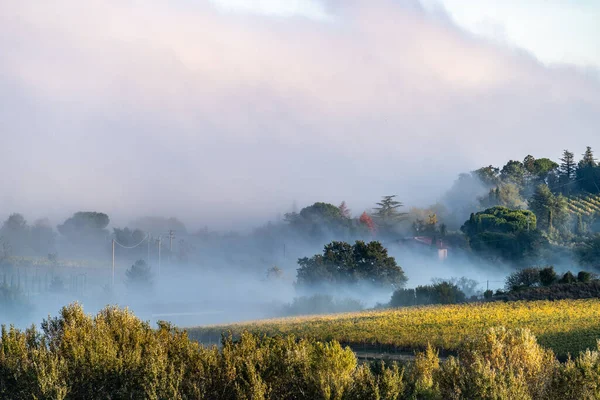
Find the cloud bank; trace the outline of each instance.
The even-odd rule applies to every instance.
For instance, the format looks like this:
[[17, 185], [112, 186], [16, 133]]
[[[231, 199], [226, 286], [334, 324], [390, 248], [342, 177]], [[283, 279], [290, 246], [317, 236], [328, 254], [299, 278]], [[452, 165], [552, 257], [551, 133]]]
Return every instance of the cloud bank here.
[[358, 212], [385, 194], [396, 193], [407, 203], [431, 202], [441, 195], [459, 172], [532, 154], [557, 158], [566, 146], [578, 153], [597, 140], [600, 123], [600, 74], [567, 66], [544, 66], [529, 54], [479, 39], [461, 30], [442, 12], [426, 11], [417, 1], [321, 1], [328, 18], [286, 17], [227, 12], [206, 1], [58, 0], [52, 2], [0, 0], [0, 164], [4, 183], [0, 201], [2, 213], [23, 212], [31, 218], [47, 215], [58, 219], [80, 209], [104, 211], [126, 223], [132, 215], [161, 214], [187, 218], [191, 225], [232, 227], [237, 223], [252, 224], [286, 211], [294, 200], [301, 205], [316, 201], [347, 202]]

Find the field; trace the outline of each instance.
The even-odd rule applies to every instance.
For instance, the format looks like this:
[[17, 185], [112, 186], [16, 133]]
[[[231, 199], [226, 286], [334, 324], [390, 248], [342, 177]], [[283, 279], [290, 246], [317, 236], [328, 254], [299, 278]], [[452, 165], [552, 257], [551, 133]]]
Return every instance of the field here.
[[503, 326], [509, 328], [529, 328], [537, 337], [541, 345], [554, 351], [557, 356], [564, 358], [569, 353], [574, 355], [587, 348], [596, 349], [596, 340], [600, 338], [600, 299], [587, 300], [575, 300], [520, 302], [505, 303], [499, 302], [443, 306], [434, 306], [372, 311], [334, 315], [276, 319], [221, 326], [196, 327], [188, 329], [189, 338], [205, 343], [216, 343], [222, 332], [231, 332], [235, 337], [244, 331], [268, 335], [293, 334], [299, 337], [308, 337], [320, 340], [336, 340], [357, 349], [378, 346], [387, 351], [400, 350], [404, 351], [422, 349], [430, 343], [442, 351], [453, 352], [459, 348], [461, 340], [467, 336], [477, 335], [489, 327]]

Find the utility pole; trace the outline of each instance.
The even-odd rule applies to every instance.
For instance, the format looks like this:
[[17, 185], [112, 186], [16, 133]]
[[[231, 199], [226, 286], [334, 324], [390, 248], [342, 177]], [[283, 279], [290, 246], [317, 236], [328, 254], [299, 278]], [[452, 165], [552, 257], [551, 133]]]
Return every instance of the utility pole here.
[[114, 288], [115, 280], [115, 240], [113, 237], [112, 242], [112, 285]]
[[169, 230], [169, 263], [171, 263], [172, 259], [173, 244], [173, 240], [175, 237], [174, 233], [176, 232], [172, 230]]

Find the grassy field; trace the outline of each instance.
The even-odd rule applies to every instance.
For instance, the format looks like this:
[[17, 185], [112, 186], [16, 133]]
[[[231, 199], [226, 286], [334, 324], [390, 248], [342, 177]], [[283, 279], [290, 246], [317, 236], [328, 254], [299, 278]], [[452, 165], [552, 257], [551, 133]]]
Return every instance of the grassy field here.
[[293, 334], [299, 337], [308, 337], [320, 340], [336, 340], [359, 349], [363, 346], [380, 346], [385, 350], [410, 350], [423, 349], [429, 343], [444, 351], [452, 352], [458, 349], [463, 338], [483, 332], [485, 328], [500, 326], [511, 328], [528, 328], [537, 336], [539, 344], [553, 350], [557, 356], [564, 357], [569, 353], [574, 355], [587, 348], [596, 349], [596, 340], [600, 338], [600, 299], [587, 300], [577, 300], [518, 302], [507, 303], [499, 302], [441, 306], [416, 307], [321, 316], [286, 318], [258, 321], [221, 326], [196, 327], [188, 329], [189, 338], [205, 343], [215, 343], [223, 332], [231, 332], [235, 337], [244, 331], [268, 335]]

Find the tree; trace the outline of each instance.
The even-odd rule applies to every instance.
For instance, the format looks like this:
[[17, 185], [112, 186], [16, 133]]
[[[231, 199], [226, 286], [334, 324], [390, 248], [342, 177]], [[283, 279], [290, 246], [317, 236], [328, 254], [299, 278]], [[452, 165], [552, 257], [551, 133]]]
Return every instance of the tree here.
[[394, 200], [398, 195], [391, 195], [389, 196], [384, 196], [380, 202], [376, 203], [379, 207], [375, 208], [374, 218], [380, 228], [388, 233], [392, 231], [395, 226], [404, 219], [407, 214], [398, 210], [404, 205], [401, 202]]
[[596, 234], [596, 235], [588, 239], [575, 249], [575, 252], [578, 258], [579, 264], [585, 267], [593, 268], [600, 271], [600, 234]]
[[506, 279], [505, 287], [507, 291], [512, 291], [530, 287], [539, 286], [541, 283], [540, 270], [537, 268], [526, 268], [515, 272], [509, 275]]
[[503, 182], [507, 183], [511, 183], [515, 185], [520, 188], [524, 185], [525, 181], [525, 176], [527, 171], [524, 165], [519, 161], [510, 160], [502, 169], [500, 173], [500, 177]]
[[44, 256], [56, 252], [56, 235], [49, 220], [47, 219], [38, 219], [30, 229], [30, 245], [35, 254], [39, 256]]
[[61, 225], [57, 227], [60, 234], [74, 241], [78, 241], [87, 238], [96, 238], [104, 236], [108, 233], [106, 230], [110, 220], [107, 214], [96, 212], [78, 212], [69, 218]]
[[535, 214], [538, 220], [538, 225], [541, 230], [549, 231], [555, 227], [560, 229], [564, 229], [569, 216], [567, 209], [566, 199], [560, 195], [556, 196], [552, 193], [547, 185], [543, 184], [538, 186], [529, 202], [529, 207]]
[[23, 215], [15, 213], [10, 215], [6, 221], [4, 222], [0, 231], [0, 236], [2, 236], [6, 242], [8, 242], [14, 255], [26, 255], [30, 250], [29, 241], [30, 229]]
[[316, 240], [321, 240], [332, 236], [338, 238], [345, 238], [351, 232], [352, 226], [352, 221], [342, 215], [341, 209], [329, 203], [317, 202], [310, 206], [303, 208], [299, 214], [294, 213], [286, 214], [286, 219], [294, 229], [309, 238]]
[[274, 266], [270, 268], [269, 268], [266, 273], [266, 279], [269, 280], [278, 280], [282, 278], [283, 276], [283, 272], [278, 266]]
[[550, 286], [557, 282], [558, 278], [558, 277], [552, 266], [551, 266], [543, 268], [539, 271], [540, 281], [540, 283], [544, 286]]
[[126, 283], [128, 287], [133, 288], [142, 289], [146, 289], [152, 285], [152, 273], [150, 268], [144, 260], [137, 260], [130, 269], [126, 271], [126, 276], [127, 280]]
[[351, 211], [347, 206], [345, 201], [342, 201], [338, 208], [339, 208], [341, 216], [345, 218], [350, 219], [351, 217]]
[[361, 216], [360, 215], [359, 221], [360, 223], [367, 228], [371, 235], [374, 236], [376, 233], [376, 226], [373, 220], [370, 215], [368, 215], [365, 210]]
[[519, 265], [525, 264], [537, 261], [542, 251], [548, 244], [547, 240], [536, 227], [537, 220], [534, 214], [528, 210], [514, 210], [504, 207], [493, 207], [484, 211], [471, 215], [470, 219], [460, 229], [467, 237], [472, 250], [487, 259], [505, 261]]
[[576, 176], [579, 186], [583, 191], [593, 193], [600, 193], [600, 169], [594, 157], [592, 149], [588, 146], [581, 160], [579, 161], [576, 172]]
[[561, 163], [559, 167], [559, 182], [561, 187], [559, 188], [562, 193], [569, 194], [573, 189], [573, 182], [575, 178], [576, 174], [576, 165], [573, 153], [567, 150], [564, 150], [562, 158], [560, 159]]
[[520, 194], [519, 187], [513, 183], [507, 183], [499, 186], [494, 189], [491, 189], [487, 196], [482, 197], [479, 199], [481, 206], [487, 208], [495, 206], [503, 206], [516, 209], [521, 208], [525, 208], [526, 204]]
[[374, 241], [367, 243], [357, 240], [354, 245], [343, 242], [334, 241], [325, 246], [322, 254], [317, 254], [310, 258], [302, 258], [298, 260], [297, 281], [298, 285], [306, 287], [328, 285], [344, 285], [367, 284], [383, 288], [398, 288], [404, 286], [407, 280], [403, 270], [396, 263], [395, 259], [389, 256], [386, 249], [378, 242]]
[[490, 187], [497, 186], [500, 181], [500, 172], [499, 168], [488, 165], [490, 166], [479, 168], [471, 173], [478, 178], [485, 186]]

